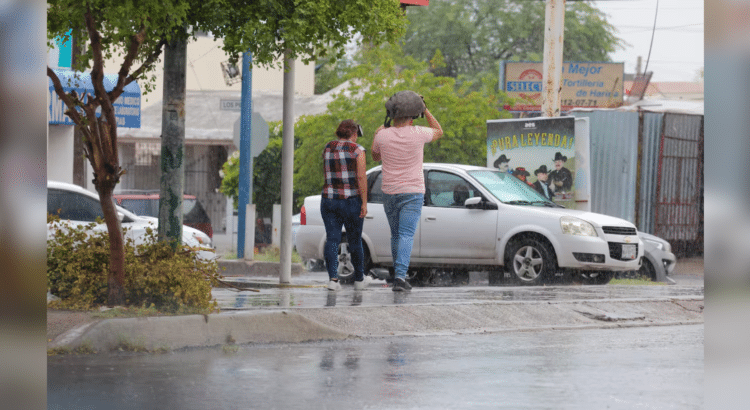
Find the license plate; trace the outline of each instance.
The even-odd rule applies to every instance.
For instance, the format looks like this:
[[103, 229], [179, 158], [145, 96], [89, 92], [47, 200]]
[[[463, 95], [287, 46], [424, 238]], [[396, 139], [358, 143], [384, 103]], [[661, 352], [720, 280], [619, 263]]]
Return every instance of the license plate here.
[[636, 257], [636, 245], [632, 244], [623, 244], [622, 247], [622, 259], [635, 259]]

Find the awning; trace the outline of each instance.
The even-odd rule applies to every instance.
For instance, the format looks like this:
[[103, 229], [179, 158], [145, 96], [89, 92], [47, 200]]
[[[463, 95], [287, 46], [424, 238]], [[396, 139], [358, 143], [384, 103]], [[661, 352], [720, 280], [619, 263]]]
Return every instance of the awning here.
[[[123, 94], [113, 103], [118, 127], [135, 128], [140, 128], [141, 122], [141, 90], [135, 81], [124, 87]], [[63, 89], [67, 92], [74, 90], [80, 95], [86, 94], [94, 95], [94, 89], [90, 73], [59, 69], [53, 69], [60, 80]], [[50, 95], [49, 116], [49, 124], [76, 125], [64, 112], [68, 109], [55, 91], [52, 81], [48, 76], [48, 82]], [[106, 91], [111, 91], [116, 86], [118, 74], [104, 74], [104, 86]], [[101, 113], [101, 107], [97, 111], [97, 117]]]

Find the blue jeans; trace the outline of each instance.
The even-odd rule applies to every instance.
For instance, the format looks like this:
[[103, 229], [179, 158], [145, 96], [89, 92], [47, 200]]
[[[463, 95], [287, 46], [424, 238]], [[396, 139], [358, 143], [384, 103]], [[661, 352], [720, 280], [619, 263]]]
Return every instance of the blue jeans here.
[[333, 199], [322, 197], [320, 207], [321, 213], [326, 230], [326, 243], [324, 249], [324, 256], [330, 280], [338, 278], [338, 251], [342, 235], [342, 224], [346, 231], [348, 246], [354, 268], [355, 280], [360, 281], [364, 279], [364, 256], [361, 238], [364, 219], [359, 217], [362, 204], [360, 197], [352, 197], [345, 199]]
[[407, 193], [403, 194], [384, 194], [384, 209], [389, 223], [391, 234], [391, 249], [395, 274], [395, 278], [405, 279], [409, 266], [414, 237], [421, 215], [421, 211], [424, 200], [424, 194], [420, 193]]

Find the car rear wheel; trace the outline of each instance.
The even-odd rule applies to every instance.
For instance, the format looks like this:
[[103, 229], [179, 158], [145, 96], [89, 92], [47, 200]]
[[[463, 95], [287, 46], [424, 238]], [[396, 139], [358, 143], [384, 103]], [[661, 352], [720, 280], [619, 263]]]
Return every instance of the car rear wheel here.
[[556, 263], [553, 252], [548, 244], [533, 238], [522, 238], [511, 243], [508, 248], [506, 265], [511, 274], [511, 278], [517, 283], [523, 285], [541, 285], [549, 281], [553, 276], [556, 269]]
[[[355, 272], [352, 258], [348, 242], [342, 241], [339, 246], [338, 261], [338, 270], [337, 274], [339, 279], [342, 283], [352, 283], [354, 280], [354, 274]], [[372, 266], [370, 255], [366, 245], [363, 244], [364, 262], [363, 260], [365, 274], [368, 273]]]
[[644, 257], [642, 261], [642, 265], [637, 272], [639, 277], [649, 280], [654, 281], [656, 280], [656, 271], [654, 267], [649, 260]]
[[583, 284], [594, 285], [601, 285], [609, 283], [614, 277], [614, 272], [604, 271], [589, 271], [580, 273]]

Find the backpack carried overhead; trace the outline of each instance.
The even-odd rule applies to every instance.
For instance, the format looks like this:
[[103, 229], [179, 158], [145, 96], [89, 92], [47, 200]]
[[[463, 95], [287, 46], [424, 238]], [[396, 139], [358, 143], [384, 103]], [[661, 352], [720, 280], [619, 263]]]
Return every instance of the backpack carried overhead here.
[[421, 116], [424, 117], [424, 111], [426, 107], [423, 98], [414, 91], [406, 90], [398, 92], [391, 96], [385, 104], [386, 112], [386, 116], [384, 124], [385, 127], [390, 127], [392, 119], [403, 117], [410, 117], [415, 119]]

